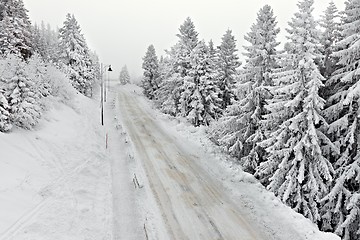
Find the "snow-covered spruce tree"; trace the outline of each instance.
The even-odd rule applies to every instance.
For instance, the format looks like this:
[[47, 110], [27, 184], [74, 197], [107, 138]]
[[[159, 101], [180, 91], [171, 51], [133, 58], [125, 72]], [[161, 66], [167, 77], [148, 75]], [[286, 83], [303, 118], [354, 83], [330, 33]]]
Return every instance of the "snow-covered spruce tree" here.
[[124, 85], [130, 83], [130, 76], [126, 65], [124, 65], [121, 70], [120, 73], [119, 79], [121, 84]]
[[34, 52], [38, 53], [44, 61], [48, 62], [57, 63], [57, 56], [59, 51], [58, 48], [59, 43], [58, 42], [58, 37], [57, 32], [53, 31], [48, 23], [46, 27], [44, 22], [41, 22], [41, 25], [39, 26], [35, 24], [32, 28], [32, 40], [33, 48]]
[[181, 116], [186, 117], [190, 111], [191, 106], [189, 105], [191, 101], [190, 96], [191, 96], [190, 92], [192, 92], [187, 89], [192, 81], [190, 76], [190, 72], [192, 67], [191, 62], [191, 55], [198, 43], [198, 34], [195, 30], [195, 27], [193, 23], [190, 18], [187, 18], [184, 23], [180, 26], [179, 31], [180, 33], [176, 35], [179, 39], [178, 44], [174, 47], [175, 53], [173, 57], [173, 62], [174, 74], [173, 78], [176, 83], [175, 86], [177, 86], [173, 91], [174, 96], [176, 113]]
[[99, 58], [99, 57], [96, 52], [92, 51], [90, 51], [91, 67], [91, 68], [93, 71], [92, 73], [98, 87], [100, 86], [101, 78], [101, 64]]
[[196, 32], [194, 24], [188, 17], [179, 29], [179, 34], [175, 35], [180, 39], [170, 50], [166, 51], [166, 78], [161, 82], [159, 91], [157, 92], [167, 95], [162, 95], [165, 101], [162, 102], [160, 108], [165, 112], [175, 115], [181, 115], [185, 117], [188, 112], [189, 106], [189, 95], [185, 92], [184, 85], [184, 79], [190, 75], [191, 68], [190, 55], [198, 43], [198, 33]]
[[334, 171], [330, 162], [324, 155], [322, 149], [323, 145], [331, 147], [332, 143], [320, 129], [326, 128], [326, 121], [320, 114], [325, 102], [318, 93], [324, 79], [315, 63], [319, 44], [319, 32], [312, 14], [313, 8], [313, 0], [303, 0], [297, 4], [299, 10], [289, 23], [288, 36], [289, 41], [286, 46], [287, 53], [286, 57], [287, 66], [273, 75], [276, 88], [272, 89], [273, 98], [266, 107], [270, 113], [265, 116], [267, 120], [277, 122], [278, 126], [261, 145], [268, 153], [267, 160], [260, 165], [257, 174], [261, 175], [266, 174], [269, 179], [268, 189], [274, 192], [281, 200], [312, 221], [318, 223], [321, 219], [319, 208], [319, 202], [327, 192], [329, 184], [332, 180]]
[[11, 112], [11, 108], [9, 100], [9, 97], [12, 91], [11, 87], [12, 85], [12, 79], [16, 70], [18, 63], [19, 59], [18, 55], [11, 54], [4, 58], [0, 58], [0, 91], [2, 96], [1, 99], [1, 117], [0, 115], [2, 128], [0, 131], [5, 132], [11, 130], [12, 126]]
[[[4, 94], [5, 92], [5, 90], [0, 87], [0, 132], [5, 132], [9, 131], [12, 127], [11, 123], [10, 122], [10, 107], [6, 98]], [[1, 85], [1, 80], [0, 83]]]
[[215, 81], [216, 77], [214, 70], [214, 64], [210, 55], [209, 49], [206, 45], [204, 41], [200, 41], [190, 55], [190, 59], [191, 69], [188, 76], [184, 77], [184, 90], [183, 94], [187, 94], [189, 99], [188, 106], [188, 112], [184, 114], [190, 122], [195, 126], [208, 125], [214, 120], [218, 119], [221, 112], [221, 100], [219, 97], [219, 90]]
[[59, 60], [68, 76], [74, 88], [81, 93], [87, 96], [92, 96], [92, 89], [95, 76], [92, 66], [90, 52], [87, 45], [84, 37], [81, 32], [80, 26], [74, 16], [75, 15], [67, 14], [64, 26], [60, 29], [59, 34], [59, 38], [60, 58]]
[[40, 29], [40, 27], [36, 24], [35, 23], [33, 27], [32, 25], [32, 41], [34, 52], [38, 53], [44, 60], [45, 58], [47, 46], [44, 37], [41, 32]]
[[8, 97], [10, 108], [10, 113], [11, 121], [13, 124], [23, 128], [29, 129], [36, 125], [41, 116], [42, 111], [40, 105], [39, 101], [40, 97], [40, 93], [37, 91], [35, 83], [26, 72], [26, 63], [17, 58], [16, 62], [16, 69], [12, 77], [9, 82], [9, 87], [8, 89], [9, 93]]
[[199, 41], [198, 40], [198, 34], [196, 30], [195, 31], [195, 26], [191, 19], [188, 17], [182, 25], [180, 26], [179, 31], [180, 33], [176, 35], [179, 39], [178, 46], [176, 53], [177, 55], [175, 59], [174, 66], [176, 72], [181, 74], [181, 76], [188, 76], [191, 68], [190, 57], [191, 54], [194, 49], [197, 45]]
[[256, 144], [265, 139], [264, 133], [264, 129], [261, 125], [261, 121], [266, 111], [264, 107], [266, 98], [267, 100], [270, 96], [265, 87], [272, 85], [270, 76], [272, 71], [276, 66], [276, 62], [275, 57], [277, 53], [276, 48], [279, 44], [275, 39], [280, 30], [276, 27], [277, 23], [270, 5], [265, 5], [258, 13], [257, 22], [251, 26], [251, 30], [244, 38], [251, 44], [244, 47], [247, 52], [243, 54], [247, 57], [245, 66], [240, 73], [241, 84], [237, 85], [238, 91], [244, 92], [244, 94], [239, 94], [238, 100], [233, 100], [233, 104], [226, 109], [224, 115], [215, 127], [214, 136], [219, 144], [223, 145], [228, 152], [239, 159], [241, 164], [246, 171], [253, 173], [258, 165], [263, 161], [265, 150]]
[[359, 116], [360, 112], [359, 108], [360, 100], [360, 53], [359, 49], [360, 37], [360, 0], [347, 0], [341, 27], [341, 32], [342, 40], [336, 43], [336, 47], [337, 51], [333, 53], [333, 57], [338, 58], [338, 68], [327, 83], [328, 87], [334, 89], [333, 94], [329, 97], [328, 106], [324, 112], [330, 124], [329, 132], [336, 145], [340, 148], [340, 156], [335, 162], [336, 180], [330, 192], [323, 200], [325, 203], [324, 209], [323, 224], [322, 228], [326, 230], [333, 230], [345, 240], [360, 239], [360, 167], [359, 134], [360, 129]]
[[12, 127], [10, 120], [10, 108], [8, 100], [6, 96], [7, 91], [9, 84], [6, 76], [11, 69], [10, 69], [6, 59], [0, 58], [0, 132], [5, 132], [9, 131]]
[[223, 35], [221, 44], [218, 48], [218, 61], [217, 61], [219, 73], [218, 77], [219, 85], [221, 92], [220, 96], [222, 100], [222, 109], [225, 110], [227, 106], [231, 105], [234, 98], [235, 81], [237, 73], [237, 69], [241, 64], [237, 55], [236, 42], [231, 30], [227, 30], [225, 34]]
[[0, 54], [4, 56], [10, 53], [20, 55], [24, 59], [28, 59], [31, 55], [33, 50], [32, 48], [31, 23], [28, 17], [27, 12], [25, 8], [22, 0], [7, 0], [5, 1], [1, 1], [0, 6], [1, 11], [0, 28]]
[[172, 47], [170, 51], [165, 51], [167, 55], [159, 62], [159, 87], [155, 93], [157, 106], [159, 107], [161, 111], [167, 114], [174, 116], [177, 114], [177, 105], [175, 104], [177, 101], [177, 96], [175, 97], [173, 93], [178, 87], [182, 86], [183, 82], [180, 74], [174, 72], [173, 65], [174, 57], [173, 53], [176, 52], [172, 50], [176, 47]]
[[188, 17], [182, 25], [180, 26], [179, 31], [180, 33], [176, 35], [179, 39], [178, 43], [174, 49], [175, 51], [173, 57], [174, 80], [178, 83], [174, 86], [180, 86], [173, 89], [174, 98], [175, 102], [174, 101], [176, 112], [180, 115], [186, 117], [189, 111], [189, 107], [190, 97], [185, 90], [185, 78], [190, 77], [190, 72], [192, 67], [190, 58], [193, 51], [198, 43], [198, 33], [196, 32], [194, 24], [190, 18]]
[[332, 72], [335, 70], [336, 62], [337, 61], [332, 55], [335, 49], [334, 48], [335, 43], [339, 40], [340, 36], [339, 31], [340, 31], [339, 26], [339, 20], [338, 22], [339, 17], [337, 8], [333, 1], [331, 1], [325, 11], [323, 17], [322, 15], [319, 23], [323, 30], [320, 38], [322, 47], [321, 51], [323, 56], [321, 63], [321, 72], [323, 76], [327, 79], [331, 76]]
[[39, 98], [41, 99], [48, 96], [52, 93], [51, 81], [48, 77], [47, 73], [47, 69], [45, 63], [40, 55], [35, 53], [31, 57], [27, 63], [26, 66], [25, 70], [30, 79], [34, 82], [34, 91], [39, 94]]
[[143, 62], [142, 67], [144, 71], [143, 73], [142, 86], [144, 90], [143, 91], [146, 97], [150, 99], [154, 99], [155, 97], [154, 93], [159, 87], [158, 82], [159, 72], [159, 68], [158, 57], [157, 57], [155, 49], [153, 45], [150, 45], [148, 48], [146, 53], [143, 59]]

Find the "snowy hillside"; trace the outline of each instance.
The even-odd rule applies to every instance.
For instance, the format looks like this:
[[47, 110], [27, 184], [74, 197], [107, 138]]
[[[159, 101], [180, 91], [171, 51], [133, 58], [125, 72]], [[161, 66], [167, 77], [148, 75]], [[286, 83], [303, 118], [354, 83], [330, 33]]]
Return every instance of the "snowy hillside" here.
[[17, 129], [8, 134], [0, 133], [0, 147], [1, 151], [0, 172], [0, 239], [101, 239], [109, 233], [111, 226], [110, 168], [103, 147], [103, 133], [98, 124], [98, 103], [79, 94], [74, 100], [72, 107], [54, 101], [49, 104], [51, 109], [45, 115], [38, 126], [32, 131]]

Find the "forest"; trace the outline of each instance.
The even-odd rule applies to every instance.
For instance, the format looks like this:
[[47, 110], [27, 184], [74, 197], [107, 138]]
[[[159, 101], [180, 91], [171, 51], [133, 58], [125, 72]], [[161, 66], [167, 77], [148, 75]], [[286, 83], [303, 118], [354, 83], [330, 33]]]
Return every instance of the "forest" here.
[[89, 49], [80, 27], [74, 15], [68, 13], [61, 29], [53, 30], [50, 26], [43, 23], [39, 26], [30, 22], [27, 12], [22, 0], [1, 0], [0, 5], [0, 132], [9, 132], [15, 126], [27, 129], [34, 128], [46, 109], [46, 101], [50, 96], [62, 100], [70, 100], [74, 88], [79, 93], [91, 97], [97, 80], [100, 76], [100, 66], [98, 56]]
[[333, 232], [347, 240], [360, 239], [360, 165], [359, 130], [360, 72], [359, 68], [360, 54], [360, 0], [349, 0], [345, 2], [345, 9], [340, 12], [332, 1], [318, 22], [313, 16], [313, 0], [303, 0], [298, 2], [298, 10], [288, 24], [286, 42], [281, 43], [276, 40], [280, 30], [271, 6], [266, 5], [258, 11], [256, 21], [244, 37], [248, 44], [244, 48], [245, 63], [240, 62], [235, 38], [230, 30], [226, 31], [219, 46], [215, 46], [211, 40], [207, 42], [198, 39], [198, 33], [191, 18], [187, 18], [179, 28], [177, 43], [168, 50], [159, 59], [153, 45], [149, 46], [143, 59], [143, 79], [141, 84], [145, 95], [164, 113], [188, 120], [193, 126], [207, 126], [208, 137], [236, 160], [244, 170], [252, 174], [269, 190], [286, 204], [318, 225], [321, 230]]

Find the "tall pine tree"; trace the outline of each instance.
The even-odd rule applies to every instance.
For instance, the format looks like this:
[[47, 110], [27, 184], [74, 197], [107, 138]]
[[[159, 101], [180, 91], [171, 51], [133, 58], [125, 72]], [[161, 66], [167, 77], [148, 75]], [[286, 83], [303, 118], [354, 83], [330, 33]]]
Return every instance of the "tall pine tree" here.
[[0, 52], [4, 57], [8, 54], [16, 54], [20, 55], [23, 59], [27, 59], [31, 56], [33, 51], [32, 46], [32, 38], [31, 23], [28, 16], [22, 0], [8, 0], [6, 1], [1, 1], [0, 6], [1, 15], [0, 20]]
[[330, 125], [329, 131], [336, 144], [340, 149], [340, 157], [336, 159], [334, 166], [336, 171], [336, 181], [328, 195], [324, 198], [325, 206], [324, 212], [331, 208], [332, 211], [324, 215], [324, 222], [323, 229], [327, 230], [329, 229], [333, 230], [345, 240], [360, 239], [360, 167], [359, 134], [360, 129], [359, 118], [360, 112], [359, 108], [360, 100], [360, 53], [359, 49], [360, 37], [360, 0], [347, 0], [344, 14], [343, 23], [341, 27], [341, 34], [343, 39], [338, 42], [335, 47], [339, 50], [333, 53], [333, 57], [338, 58], [338, 68], [327, 83], [329, 87], [334, 89], [334, 93], [329, 98], [329, 106], [325, 111], [325, 115], [329, 119]]
[[337, 8], [333, 1], [331, 1], [325, 11], [323, 17], [322, 15], [319, 23], [323, 30], [320, 38], [322, 47], [321, 50], [323, 57], [321, 64], [321, 72], [323, 76], [324, 76], [326, 80], [330, 77], [335, 69], [337, 60], [332, 55], [335, 49], [335, 43], [339, 40], [340, 36], [339, 21], [338, 22], [339, 17]]
[[225, 110], [227, 106], [231, 105], [234, 98], [234, 94], [235, 84], [237, 73], [237, 69], [241, 64], [237, 55], [236, 42], [231, 30], [227, 30], [225, 34], [223, 35], [221, 44], [218, 48], [218, 63], [217, 61], [219, 73], [218, 77], [219, 85], [221, 92], [222, 105], [222, 109]]
[[245, 66], [240, 75], [242, 83], [237, 86], [239, 91], [246, 89], [245, 93], [237, 97], [240, 99], [234, 101], [233, 105], [228, 107], [224, 115], [220, 120], [216, 129], [216, 134], [212, 137], [216, 137], [218, 142], [225, 147], [230, 154], [237, 157], [245, 170], [253, 173], [258, 164], [263, 161], [264, 150], [256, 144], [264, 139], [264, 130], [261, 126], [261, 121], [266, 112], [264, 107], [265, 101], [270, 95], [265, 87], [272, 85], [270, 76], [272, 71], [276, 66], [276, 62], [275, 57], [277, 53], [276, 48], [279, 44], [275, 39], [280, 30], [276, 26], [277, 22], [273, 14], [273, 11], [269, 5], [266, 5], [259, 11], [256, 24], [252, 25], [251, 30], [244, 38], [251, 44], [244, 47], [246, 51], [245, 56], [247, 57]]
[[60, 61], [63, 65], [66, 72], [72, 84], [76, 90], [83, 94], [87, 96], [92, 96], [92, 89], [95, 78], [95, 72], [92, 68], [91, 58], [89, 50], [84, 37], [81, 32], [80, 26], [74, 16], [75, 15], [67, 14], [64, 24], [59, 33]]
[[154, 99], [155, 97], [155, 93], [154, 93], [159, 87], [158, 79], [159, 75], [159, 65], [158, 58], [156, 54], [155, 47], [151, 44], [148, 48], [146, 53], [143, 59], [143, 62], [142, 67], [144, 71], [143, 73], [142, 86], [143, 87], [145, 96], [149, 98], [150, 99]]
[[121, 70], [119, 78], [121, 84], [124, 85], [130, 83], [130, 76], [126, 65], [124, 65]]
[[185, 92], [189, 95], [188, 112], [186, 116], [194, 126], [205, 125], [209, 125], [214, 120], [218, 119], [221, 113], [221, 100], [219, 97], [219, 90], [216, 81], [216, 74], [212, 57], [211, 56], [210, 50], [204, 41], [200, 41], [193, 51], [190, 56], [191, 71], [189, 76], [185, 78]]
[[284, 202], [314, 222], [319, 222], [321, 218], [319, 207], [319, 203], [322, 197], [327, 193], [328, 185], [333, 180], [333, 169], [331, 164], [324, 154], [322, 149], [323, 145], [334, 147], [322, 130], [327, 126], [325, 119], [320, 115], [325, 101], [319, 95], [319, 89], [322, 85], [323, 78], [314, 60], [318, 57], [319, 35], [315, 21], [312, 14], [314, 0], [304, 0], [298, 3], [299, 10], [289, 23], [288, 36], [289, 41], [286, 46], [286, 66], [274, 74], [274, 83], [278, 86], [270, 90], [275, 95], [266, 107], [270, 113], [265, 116], [270, 124], [277, 126], [267, 139], [260, 144], [265, 147], [268, 155], [266, 161], [261, 164], [257, 172], [259, 176], [267, 176], [269, 181], [268, 189], [274, 192]]

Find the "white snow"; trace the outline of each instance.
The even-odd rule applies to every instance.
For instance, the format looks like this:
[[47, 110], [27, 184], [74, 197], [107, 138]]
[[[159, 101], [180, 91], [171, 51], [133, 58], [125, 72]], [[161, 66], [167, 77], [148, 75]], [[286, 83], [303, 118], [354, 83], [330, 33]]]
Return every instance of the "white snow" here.
[[[160, 113], [142, 96], [140, 88], [132, 85], [120, 86], [114, 83], [109, 92], [105, 110], [105, 127], [100, 125], [99, 102], [77, 95], [70, 106], [53, 100], [49, 100], [49, 110], [35, 129], [31, 131], [15, 129], [9, 134], [0, 133], [0, 239], [52, 239], [110, 239], [147, 239], [169, 239], [169, 228], [163, 217], [163, 212], [154, 193], [152, 179], [143, 163], [142, 154], [138, 149], [126, 122], [131, 120], [130, 116], [125, 116], [123, 106], [116, 97], [119, 89], [136, 100], [140, 109], [147, 113], [160, 129], [172, 139], [171, 145], [176, 146], [198, 161], [194, 165], [206, 174], [229, 200], [239, 209], [250, 226], [268, 239], [280, 240], [284, 239], [334, 240], [339, 238], [333, 234], [319, 232], [315, 225], [283, 204], [271, 193], [264, 189], [253, 176], [242, 171], [235, 163], [208, 140], [206, 136], [206, 127], [195, 128], [185, 122]], [[180, 206], [175, 210], [181, 218], [190, 220], [186, 209], [182, 210]], [[178, 193], [171, 189], [164, 194]], [[176, 196], [168, 196], [176, 203]], [[109, 142], [106, 149], [106, 134]], [[168, 144], [164, 138], [163, 144]], [[175, 228], [184, 226], [171, 226]]]

